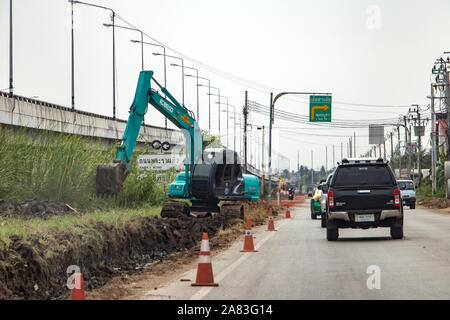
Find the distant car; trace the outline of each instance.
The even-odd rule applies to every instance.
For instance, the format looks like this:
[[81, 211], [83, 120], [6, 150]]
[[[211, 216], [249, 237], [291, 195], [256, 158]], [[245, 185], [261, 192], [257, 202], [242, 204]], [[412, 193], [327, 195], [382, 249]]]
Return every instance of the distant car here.
[[330, 174], [327, 178], [326, 182], [321, 186], [322, 191], [321, 196], [320, 202], [321, 204], [321, 227], [324, 228], [326, 227], [326, 216], [328, 200], [328, 192], [322, 189], [324, 185], [329, 185], [332, 178], [333, 174]]
[[307, 188], [307, 193], [308, 197], [312, 197], [314, 194], [316, 186], [314, 185], [308, 185]]
[[398, 185], [401, 193], [401, 197], [404, 205], [408, 205], [410, 209], [415, 209], [416, 199], [415, 183], [411, 180], [397, 180]]
[[328, 192], [328, 204], [326, 222], [327, 240], [332, 241], [338, 240], [338, 228], [359, 228], [364, 229], [382, 227], [390, 227], [391, 237], [395, 239], [403, 239], [403, 226], [404, 216], [400, 190], [391, 169], [383, 159], [364, 159], [343, 159], [341, 164], [336, 169], [329, 185], [324, 185], [323, 189]]
[[320, 186], [315, 189], [314, 195], [313, 195], [310, 204], [311, 202], [311, 219], [315, 220], [321, 213], [321, 209], [320, 200], [322, 192]]

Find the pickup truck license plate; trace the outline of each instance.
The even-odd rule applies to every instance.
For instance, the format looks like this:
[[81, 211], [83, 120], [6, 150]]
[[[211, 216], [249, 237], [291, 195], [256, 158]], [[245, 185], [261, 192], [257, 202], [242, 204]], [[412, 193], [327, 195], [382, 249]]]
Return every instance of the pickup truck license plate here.
[[356, 222], [374, 222], [375, 220], [374, 214], [356, 214], [355, 219]]

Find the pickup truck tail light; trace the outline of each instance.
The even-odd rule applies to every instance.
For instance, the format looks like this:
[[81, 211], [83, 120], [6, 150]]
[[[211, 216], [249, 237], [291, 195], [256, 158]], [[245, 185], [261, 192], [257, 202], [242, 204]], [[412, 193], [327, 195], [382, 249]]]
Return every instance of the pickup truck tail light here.
[[329, 190], [328, 193], [328, 204], [329, 208], [334, 208], [335, 205], [334, 200], [334, 192], [333, 190]]
[[394, 205], [395, 207], [399, 207], [400, 206], [401, 198], [401, 193], [399, 188], [395, 188], [397, 189], [394, 189]]

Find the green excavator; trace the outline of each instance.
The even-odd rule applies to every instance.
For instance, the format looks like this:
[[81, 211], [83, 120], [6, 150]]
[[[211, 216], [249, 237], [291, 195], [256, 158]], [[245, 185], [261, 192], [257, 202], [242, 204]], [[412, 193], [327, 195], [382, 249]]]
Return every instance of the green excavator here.
[[[116, 156], [113, 163], [98, 165], [96, 178], [97, 194], [104, 196], [115, 196], [122, 190], [124, 181], [131, 169], [130, 162], [149, 103], [182, 131], [186, 140], [186, 149], [185, 170], [177, 175], [176, 180], [169, 186], [168, 195], [171, 200], [164, 204], [161, 213], [161, 217], [174, 217], [204, 214], [224, 213], [243, 217], [244, 211], [243, 204], [248, 201], [255, 201], [259, 200], [260, 187], [259, 180], [255, 175], [244, 174], [239, 157], [236, 151], [225, 149], [209, 149], [203, 150], [202, 135], [197, 121], [192, 112], [174, 98], [168, 90], [159, 84], [153, 76], [153, 71], [141, 71], [126, 127], [120, 144], [117, 148]], [[188, 199], [191, 205], [184, 201], [177, 201], [177, 199]], [[160, 89], [163, 95], [151, 85], [154, 84]]]

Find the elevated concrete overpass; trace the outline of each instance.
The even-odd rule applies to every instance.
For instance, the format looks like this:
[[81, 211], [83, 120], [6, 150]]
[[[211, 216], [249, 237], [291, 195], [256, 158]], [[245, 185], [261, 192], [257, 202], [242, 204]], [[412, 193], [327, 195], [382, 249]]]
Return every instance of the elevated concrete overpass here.
[[[64, 133], [75, 134], [105, 141], [107, 146], [115, 143], [121, 139], [126, 126], [127, 121], [93, 113], [72, 109], [62, 106], [38, 100], [17, 95], [10, 97], [8, 93], [0, 91], [0, 125], [6, 126], [16, 129], [22, 128], [34, 131], [45, 130]], [[143, 125], [140, 132], [140, 136], [138, 140], [137, 148], [143, 148], [146, 142], [152, 143], [153, 141], [168, 142], [173, 146], [180, 144], [184, 145], [184, 137], [179, 130], [169, 129], [148, 125]], [[158, 149], [157, 153], [162, 153], [162, 149]]]

